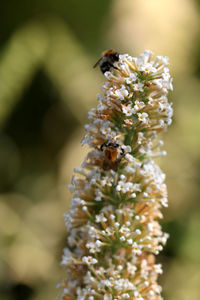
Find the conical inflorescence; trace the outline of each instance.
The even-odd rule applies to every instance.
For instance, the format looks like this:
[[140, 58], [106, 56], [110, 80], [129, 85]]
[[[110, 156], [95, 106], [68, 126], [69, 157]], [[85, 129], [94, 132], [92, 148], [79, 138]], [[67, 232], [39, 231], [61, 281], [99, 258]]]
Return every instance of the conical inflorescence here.
[[70, 210], [65, 216], [67, 231], [67, 245], [64, 251], [62, 263], [66, 268], [66, 279], [62, 282], [63, 290], [61, 298], [65, 300], [101, 300], [135, 299], [140, 300], [161, 300], [161, 288], [157, 282], [157, 277], [162, 271], [161, 265], [155, 263], [155, 256], [162, 250], [169, 234], [163, 233], [158, 221], [162, 217], [161, 208], [167, 206], [167, 191], [165, 182], [165, 175], [154, 161], [155, 157], [167, 154], [159, 148], [164, 144], [158, 138], [158, 134], [163, 131], [171, 124], [173, 111], [172, 107], [167, 98], [168, 91], [172, 89], [172, 79], [169, 73], [167, 57], [153, 56], [152, 51], [146, 51], [138, 57], [132, 57], [126, 54], [120, 56], [115, 68], [105, 73], [106, 80], [102, 86], [102, 92], [98, 97], [98, 105], [89, 112], [89, 124], [85, 125], [85, 135], [81, 144], [88, 144], [91, 149], [80, 168], [75, 168], [75, 174], [69, 187], [73, 194]]

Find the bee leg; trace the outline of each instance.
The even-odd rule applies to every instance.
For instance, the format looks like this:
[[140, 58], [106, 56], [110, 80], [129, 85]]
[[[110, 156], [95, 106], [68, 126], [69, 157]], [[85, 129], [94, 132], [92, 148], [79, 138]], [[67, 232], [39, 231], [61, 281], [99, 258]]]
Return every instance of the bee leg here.
[[113, 65], [112, 66], [113, 68], [117, 70], [121, 70]]
[[119, 175], [118, 174], [117, 172], [114, 176], [114, 184], [117, 185]]
[[118, 162], [117, 161], [112, 164], [112, 169], [115, 171], [119, 170], [118, 169]]
[[106, 162], [104, 160], [102, 167], [104, 171], [106, 171], [110, 170], [110, 165]]

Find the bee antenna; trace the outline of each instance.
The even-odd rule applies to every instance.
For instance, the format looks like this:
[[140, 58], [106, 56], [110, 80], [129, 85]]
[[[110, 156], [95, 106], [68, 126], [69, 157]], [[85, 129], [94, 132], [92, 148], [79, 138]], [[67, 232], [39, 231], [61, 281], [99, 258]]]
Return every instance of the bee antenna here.
[[119, 137], [123, 136], [124, 135], [126, 134], [122, 133], [118, 135], [113, 138], [115, 140]]
[[98, 64], [99, 64], [102, 59], [102, 56], [95, 64], [93, 67], [94, 68], [96, 68]]

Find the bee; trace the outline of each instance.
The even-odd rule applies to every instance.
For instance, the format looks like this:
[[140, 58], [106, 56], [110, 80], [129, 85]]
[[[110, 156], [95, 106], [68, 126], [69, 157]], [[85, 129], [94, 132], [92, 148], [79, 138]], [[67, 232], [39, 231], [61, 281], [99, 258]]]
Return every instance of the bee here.
[[102, 166], [104, 170], [107, 170], [112, 169], [115, 171], [117, 170], [122, 158], [125, 156], [125, 152], [124, 150], [118, 143], [107, 141], [108, 142], [104, 142], [100, 147], [100, 149], [103, 153], [103, 164]]
[[94, 68], [98, 65], [99, 65], [101, 70], [103, 74], [107, 71], [110, 71], [111, 68], [118, 69], [118, 68], [114, 66], [114, 63], [119, 61], [119, 53], [116, 51], [112, 49], [110, 50], [105, 50], [102, 54], [102, 56], [96, 63], [93, 67]]

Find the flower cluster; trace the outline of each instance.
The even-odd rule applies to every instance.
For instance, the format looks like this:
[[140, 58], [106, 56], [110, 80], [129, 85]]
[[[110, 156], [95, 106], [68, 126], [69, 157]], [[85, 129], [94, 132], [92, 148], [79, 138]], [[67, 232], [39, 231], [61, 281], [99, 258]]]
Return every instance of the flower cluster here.
[[85, 125], [86, 132], [82, 144], [88, 144], [91, 148], [81, 167], [74, 169], [75, 174], [69, 187], [73, 194], [70, 210], [65, 216], [66, 225], [68, 233], [67, 246], [64, 250], [62, 265], [66, 266], [66, 279], [63, 284], [62, 300], [93, 300], [97, 299], [112, 300], [127, 299], [150, 300], [161, 300], [161, 288], [157, 282], [158, 274], [162, 273], [161, 264], [155, 264], [155, 257], [163, 248], [169, 235], [163, 232], [157, 220], [163, 217], [160, 209], [167, 206], [167, 193], [164, 174], [154, 160], [155, 157], [167, 154], [161, 150], [163, 143], [158, 137], [158, 133], [162, 132], [171, 124], [173, 111], [167, 97], [168, 91], [172, 89], [172, 79], [169, 73], [167, 57], [154, 57], [150, 51], [146, 51], [137, 58], [126, 55], [121, 55], [116, 67], [105, 73], [106, 80], [102, 86], [102, 92], [98, 97], [98, 106], [89, 112], [89, 124]]

